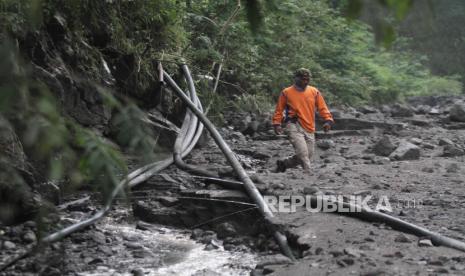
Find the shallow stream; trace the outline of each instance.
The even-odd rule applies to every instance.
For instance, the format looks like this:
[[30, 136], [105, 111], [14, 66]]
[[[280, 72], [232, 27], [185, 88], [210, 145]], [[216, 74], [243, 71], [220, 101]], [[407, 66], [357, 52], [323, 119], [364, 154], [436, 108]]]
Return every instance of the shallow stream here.
[[234, 275], [249, 275], [256, 264], [256, 256], [250, 253], [225, 251], [219, 243], [215, 243], [215, 249], [207, 250], [205, 245], [194, 241], [189, 238], [189, 232], [156, 225], [151, 225], [149, 230], [138, 229], [133, 225], [123, 225], [113, 222], [103, 223], [98, 226], [106, 235], [111, 235], [121, 242], [111, 247], [114, 254], [105, 260], [105, 265], [99, 266], [91, 271], [82, 271], [77, 275], [200, 275]]

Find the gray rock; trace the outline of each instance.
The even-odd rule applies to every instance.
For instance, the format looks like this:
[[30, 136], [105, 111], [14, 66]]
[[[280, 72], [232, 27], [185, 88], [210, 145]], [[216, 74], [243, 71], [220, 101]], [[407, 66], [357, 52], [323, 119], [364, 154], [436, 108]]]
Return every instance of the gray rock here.
[[418, 246], [423, 247], [432, 247], [433, 245], [430, 239], [420, 239], [418, 242]]
[[344, 251], [345, 254], [351, 257], [358, 258], [361, 256], [362, 252], [359, 250], [352, 248], [345, 248]]
[[388, 136], [385, 136], [381, 139], [374, 145], [373, 150], [374, 153], [381, 156], [389, 156], [396, 148], [396, 147], [393, 142], [392, 142]]
[[318, 142], [316, 143], [318, 147], [324, 150], [326, 150], [334, 147], [335, 145], [334, 141], [330, 140], [318, 140], [320, 141], [316, 141]]
[[433, 115], [437, 115], [441, 114], [440, 110], [437, 108], [433, 107], [428, 113], [428, 114]]
[[420, 105], [415, 108], [415, 113], [420, 114], [426, 114], [430, 112], [431, 111], [431, 107], [426, 105]]
[[205, 244], [211, 244], [212, 242], [212, 240], [216, 240], [217, 238], [217, 234], [212, 231], [205, 231], [200, 241]]
[[106, 242], [106, 236], [101, 232], [94, 232], [92, 236], [92, 240], [99, 244], [105, 244]]
[[408, 141], [411, 142], [413, 144], [417, 145], [421, 145], [423, 142], [423, 140], [419, 138], [414, 138], [416, 137], [412, 138]]
[[292, 263], [292, 260], [285, 256], [280, 254], [275, 254], [277, 255], [269, 255], [261, 257], [258, 261], [256, 268], [263, 268], [264, 266], [282, 264], [287, 264]]
[[459, 165], [456, 163], [452, 163], [450, 164], [446, 167], [446, 171], [449, 173], [457, 173], [460, 169]]
[[139, 249], [132, 252], [133, 257], [136, 258], [141, 258], [141, 259], [145, 258], [150, 259], [155, 257], [155, 255], [151, 252], [144, 248], [143, 249]]
[[3, 248], [7, 250], [11, 250], [16, 248], [16, 244], [10, 241], [5, 241], [3, 244]]
[[93, 259], [86, 263], [90, 264], [88, 265], [93, 265], [99, 263], [103, 263], [103, 260], [100, 258], [93, 258]]
[[438, 144], [441, 146], [450, 145], [454, 145], [454, 142], [447, 138], [440, 138]]
[[231, 237], [236, 236], [237, 232], [235, 228], [231, 223], [225, 222], [220, 224], [216, 227], [216, 231], [219, 238], [222, 239], [227, 237]]
[[425, 167], [421, 169], [422, 172], [433, 173], [434, 172], [434, 168], [430, 167]]
[[240, 132], [236, 132], [238, 131], [231, 133], [230, 138], [236, 140], [237, 140], [241, 142], [245, 142], [243, 143], [247, 142], [247, 140], [245, 136]]
[[369, 106], [361, 106], [363, 107], [359, 108], [359, 111], [364, 114], [377, 113], [378, 111], [377, 109]]
[[454, 105], [453, 105], [449, 112], [449, 117], [451, 121], [464, 122], [465, 122], [465, 104], [463, 103], [458, 103]]
[[389, 158], [396, 160], [415, 160], [420, 158], [420, 148], [417, 146], [413, 144], [406, 141], [402, 141], [396, 150], [389, 155]]
[[142, 245], [136, 242], [126, 242], [123, 244], [127, 247], [125, 248], [134, 249], [142, 249], [143, 247]]
[[391, 116], [394, 117], [412, 117], [414, 114], [413, 109], [407, 105], [395, 104], [392, 108], [391, 112]]
[[103, 253], [108, 256], [112, 256], [113, 254], [113, 252], [111, 248], [107, 246], [100, 245], [99, 247], [98, 245], [98, 251]]
[[23, 236], [23, 240], [28, 243], [33, 243], [37, 241], [37, 239], [36, 234], [32, 231], [27, 231]]
[[339, 257], [345, 254], [344, 253], [344, 252], [337, 250], [333, 250], [329, 252], [328, 253], [334, 257]]
[[179, 203], [179, 200], [177, 198], [173, 197], [160, 197], [159, 200], [161, 204], [167, 207], [171, 207]]
[[447, 157], [461, 156], [465, 155], [465, 150], [461, 148], [460, 148], [456, 145], [444, 145], [443, 150], [442, 156]]
[[134, 276], [141, 276], [145, 275], [143, 269], [139, 268], [136, 268], [131, 270], [131, 274]]
[[426, 149], [434, 149], [436, 146], [432, 144], [428, 143], [422, 143], [422, 144], [421, 146]]
[[376, 156], [378, 157], [375, 157], [373, 161], [374, 161], [375, 164], [381, 165], [388, 164], [390, 163], [390, 159], [387, 157], [382, 157]]
[[209, 269], [204, 269], [202, 270], [196, 271], [195, 273], [190, 276], [219, 276], [223, 275], [221, 274]]
[[[349, 266], [354, 265], [355, 261], [353, 258], [350, 258], [348, 257], [341, 260], [341, 261], [344, 265], [342, 266]], [[339, 265], [339, 262], [338, 263]]]
[[394, 241], [400, 243], [411, 243], [411, 241], [407, 236], [403, 234], [398, 234], [400, 235], [397, 235]]
[[317, 187], [315, 186], [311, 186], [309, 187], [305, 187], [303, 190], [304, 194], [306, 195], [310, 195], [318, 193], [321, 190]]

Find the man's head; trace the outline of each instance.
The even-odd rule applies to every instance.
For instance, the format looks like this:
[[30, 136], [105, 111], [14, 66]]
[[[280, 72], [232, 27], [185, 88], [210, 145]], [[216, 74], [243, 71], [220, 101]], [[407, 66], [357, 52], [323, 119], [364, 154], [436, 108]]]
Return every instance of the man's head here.
[[299, 68], [301, 69], [297, 69], [294, 74], [294, 80], [296, 85], [301, 88], [305, 88], [308, 84], [310, 80], [311, 76], [311, 74], [309, 70], [305, 68]]

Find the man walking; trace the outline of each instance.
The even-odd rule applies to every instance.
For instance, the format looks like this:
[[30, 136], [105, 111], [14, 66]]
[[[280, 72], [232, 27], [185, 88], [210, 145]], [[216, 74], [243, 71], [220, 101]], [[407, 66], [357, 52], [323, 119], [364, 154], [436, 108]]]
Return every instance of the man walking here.
[[[311, 173], [310, 162], [313, 157], [315, 140], [315, 112], [317, 111], [324, 121], [323, 127], [325, 132], [329, 131], [334, 121], [330, 112], [321, 94], [317, 88], [308, 85], [310, 80], [311, 74], [309, 70], [304, 68], [299, 68], [294, 75], [294, 84], [286, 88], [281, 92], [272, 121], [276, 135], [286, 133], [295, 150], [295, 155], [282, 160], [277, 160], [277, 172], [284, 172], [287, 168], [291, 168], [301, 164], [306, 173]], [[281, 125], [284, 124], [284, 132]]]

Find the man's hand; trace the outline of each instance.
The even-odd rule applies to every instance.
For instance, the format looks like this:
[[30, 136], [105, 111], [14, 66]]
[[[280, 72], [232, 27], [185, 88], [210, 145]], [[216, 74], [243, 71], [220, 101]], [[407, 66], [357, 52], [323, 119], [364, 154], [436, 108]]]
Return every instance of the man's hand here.
[[323, 125], [324, 132], [326, 133], [330, 131], [332, 124], [332, 122], [330, 121], [326, 121]]
[[276, 135], [281, 135], [283, 134], [283, 130], [281, 126], [282, 125], [274, 125], [274, 131]]

